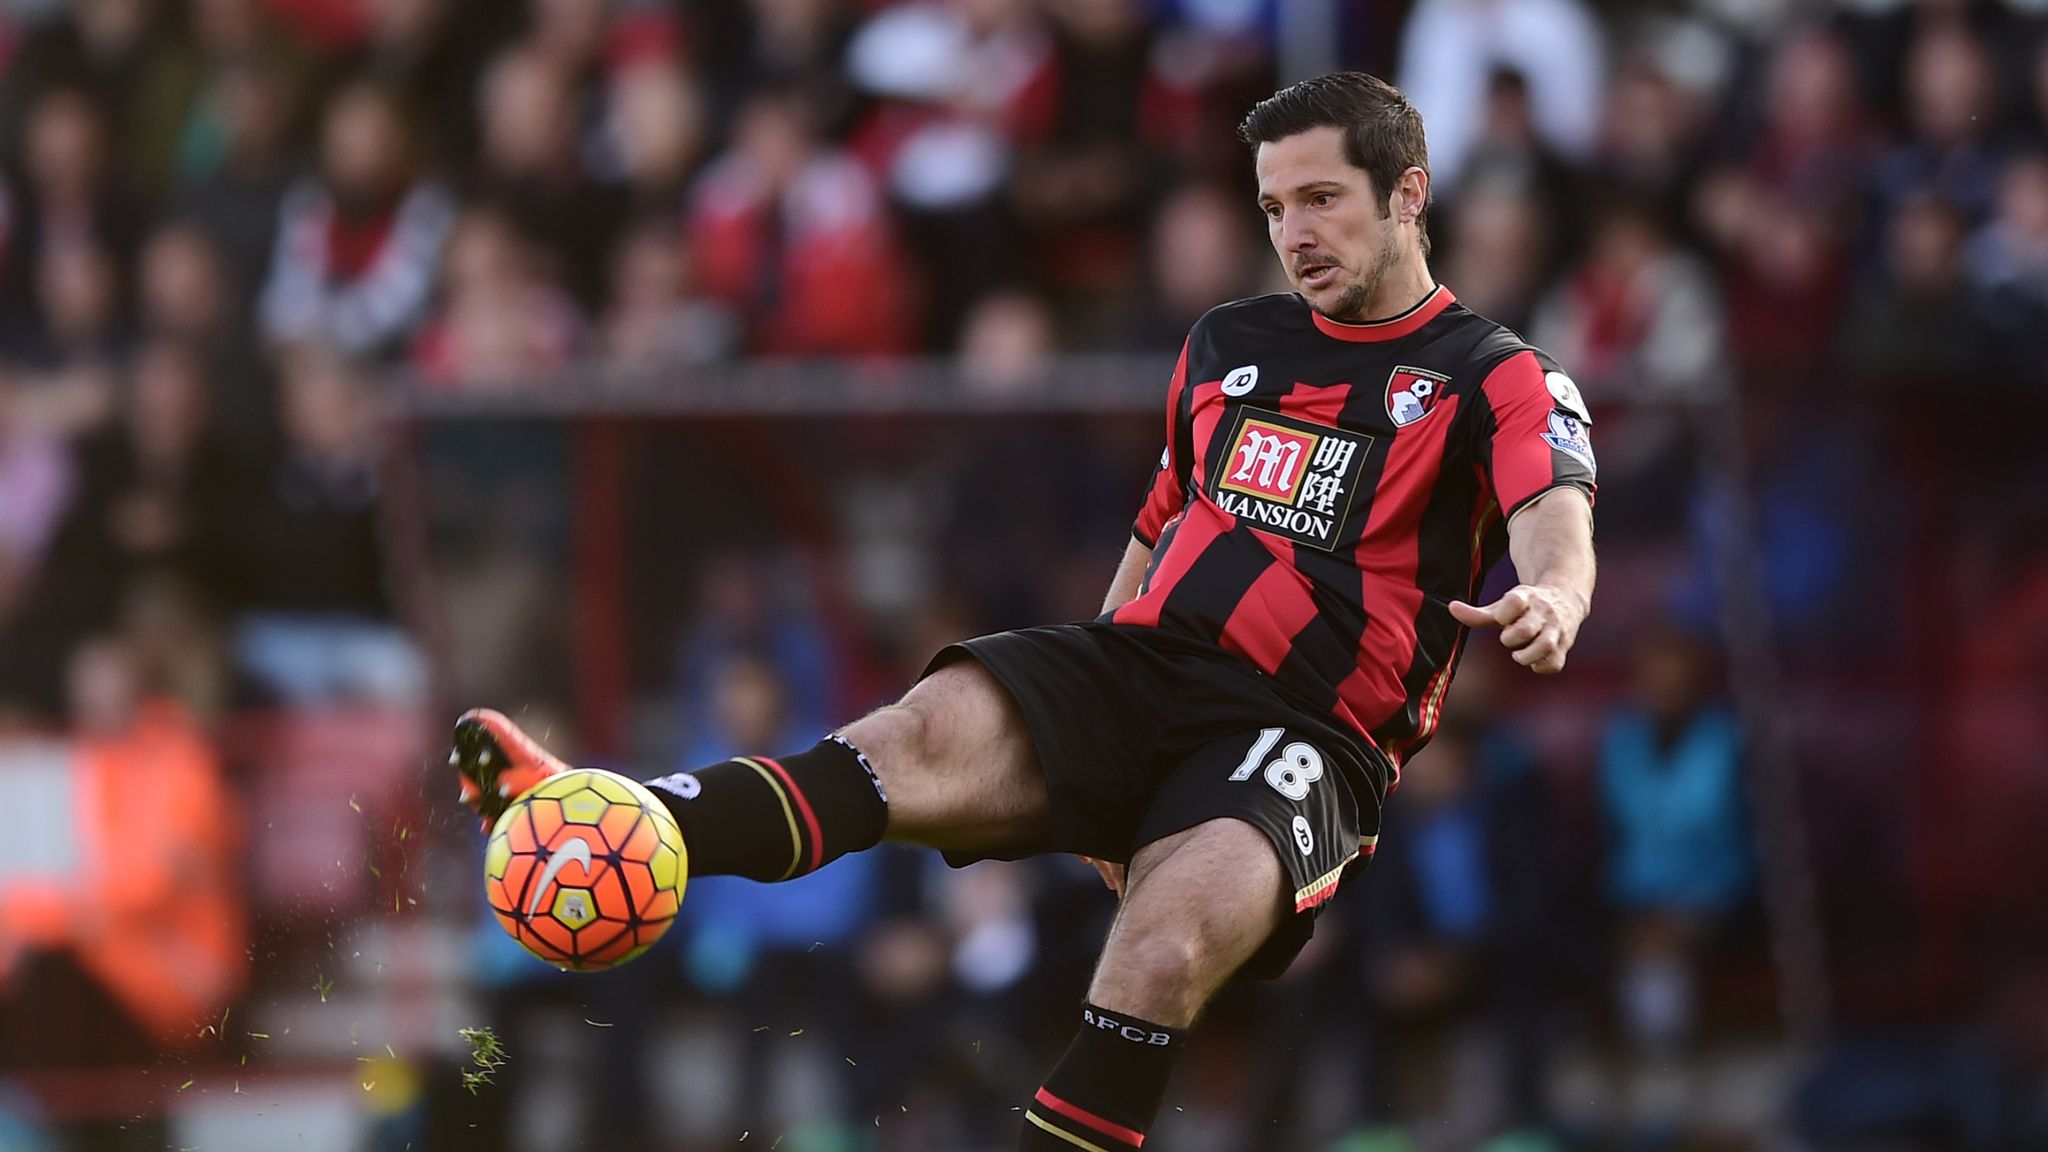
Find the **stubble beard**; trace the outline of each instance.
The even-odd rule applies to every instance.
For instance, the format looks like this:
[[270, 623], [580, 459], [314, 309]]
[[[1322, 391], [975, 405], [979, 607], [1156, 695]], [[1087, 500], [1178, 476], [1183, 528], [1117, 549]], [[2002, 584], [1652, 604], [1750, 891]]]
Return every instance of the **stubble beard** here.
[[1311, 302], [1311, 307], [1329, 319], [1344, 323], [1357, 323], [1364, 320], [1367, 309], [1397, 262], [1399, 256], [1397, 244], [1390, 235], [1377, 252], [1371, 265], [1364, 274], [1352, 281], [1328, 307], [1320, 307]]

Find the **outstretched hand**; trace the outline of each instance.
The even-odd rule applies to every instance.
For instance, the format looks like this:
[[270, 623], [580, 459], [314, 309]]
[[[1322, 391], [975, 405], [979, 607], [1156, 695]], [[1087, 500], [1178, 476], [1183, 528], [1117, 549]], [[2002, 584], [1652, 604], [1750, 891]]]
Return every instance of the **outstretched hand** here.
[[1562, 670], [1587, 611], [1582, 602], [1561, 589], [1546, 585], [1516, 585], [1495, 602], [1479, 608], [1462, 601], [1450, 601], [1449, 610], [1458, 622], [1470, 628], [1499, 627], [1501, 644], [1510, 650], [1514, 661], [1540, 674], [1553, 674]]

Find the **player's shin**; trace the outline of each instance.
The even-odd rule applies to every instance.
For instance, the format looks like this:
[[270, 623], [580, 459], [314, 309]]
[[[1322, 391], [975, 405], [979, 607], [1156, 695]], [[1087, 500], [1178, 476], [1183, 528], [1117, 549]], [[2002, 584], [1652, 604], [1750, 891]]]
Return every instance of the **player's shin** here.
[[1073, 1152], [1074, 1148], [1121, 1152], [1141, 1147], [1163, 1101], [1168, 1081], [1182, 1042], [1182, 1032], [1086, 1004], [1080, 1033], [1026, 1108], [1019, 1146], [1020, 1152]]
[[785, 757], [741, 756], [691, 773], [680, 773], [644, 782], [674, 813], [684, 837], [693, 876], [726, 874], [773, 882], [808, 874], [847, 853], [861, 851], [879, 842], [887, 826], [887, 799], [878, 778], [858, 748], [835, 735], [804, 752]]

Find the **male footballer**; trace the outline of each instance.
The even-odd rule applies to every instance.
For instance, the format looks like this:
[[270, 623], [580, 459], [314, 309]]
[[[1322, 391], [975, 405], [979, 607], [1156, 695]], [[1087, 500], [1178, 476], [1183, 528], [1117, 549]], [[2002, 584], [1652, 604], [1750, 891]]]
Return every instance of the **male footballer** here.
[[[1373, 855], [1383, 799], [1434, 730], [1468, 628], [1494, 628], [1517, 662], [1544, 675], [1563, 669], [1594, 592], [1591, 506], [1596, 468], [1579, 391], [1548, 356], [1463, 306], [1430, 276], [1426, 217], [1431, 181], [1422, 120], [1398, 90], [1370, 75], [1342, 72], [1294, 84], [1255, 106], [1243, 123], [1271, 242], [1295, 291], [1220, 305], [1193, 325], [1166, 393], [1165, 449], [1098, 619], [987, 636], [941, 650], [907, 696], [793, 755], [747, 757], [648, 782], [681, 825], [692, 871], [782, 882], [887, 839], [930, 845], [956, 863], [1060, 851], [1092, 858], [1121, 898], [1071, 1045], [1023, 1112], [1019, 1149], [1109, 1152], [1143, 1146], [1188, 1029], [1227, 980], [1276, 976], [1293, 960], [1348, 867]], [[456, 725], [464, 799], [490, 818], [562, 764], [496, 712], [472, 711]], [[1471, 604], [1503, 550], [1521, 582], [1490, 605]]]

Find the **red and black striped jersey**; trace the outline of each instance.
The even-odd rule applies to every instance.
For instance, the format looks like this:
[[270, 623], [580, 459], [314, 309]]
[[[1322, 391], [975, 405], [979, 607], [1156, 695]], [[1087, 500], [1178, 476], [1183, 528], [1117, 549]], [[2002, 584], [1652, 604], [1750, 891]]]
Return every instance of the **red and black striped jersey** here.
[[1466, 632], [1447, 611], [1449, 600], [1472, 600], [1507, 544], [1506, 521], [1536, 497], [1560, 485], [1594, 494], [1596, 469], [1585, 406], [1573, 382], [1545, 354], [1461, 305], [1442, 287], [1400, 317], [1363, 326], [1331, 322], [1293, 294], [1263, 296], [1218, 307], [1194, 324], [1167, 395], [1167, 446], [1135, 525], [1134, 536], [1155, 550], [1138, 596], [1106, 619], [1189, 634], [1239, 655], [1377, 746], [1396, 770], [1433, 732]]

